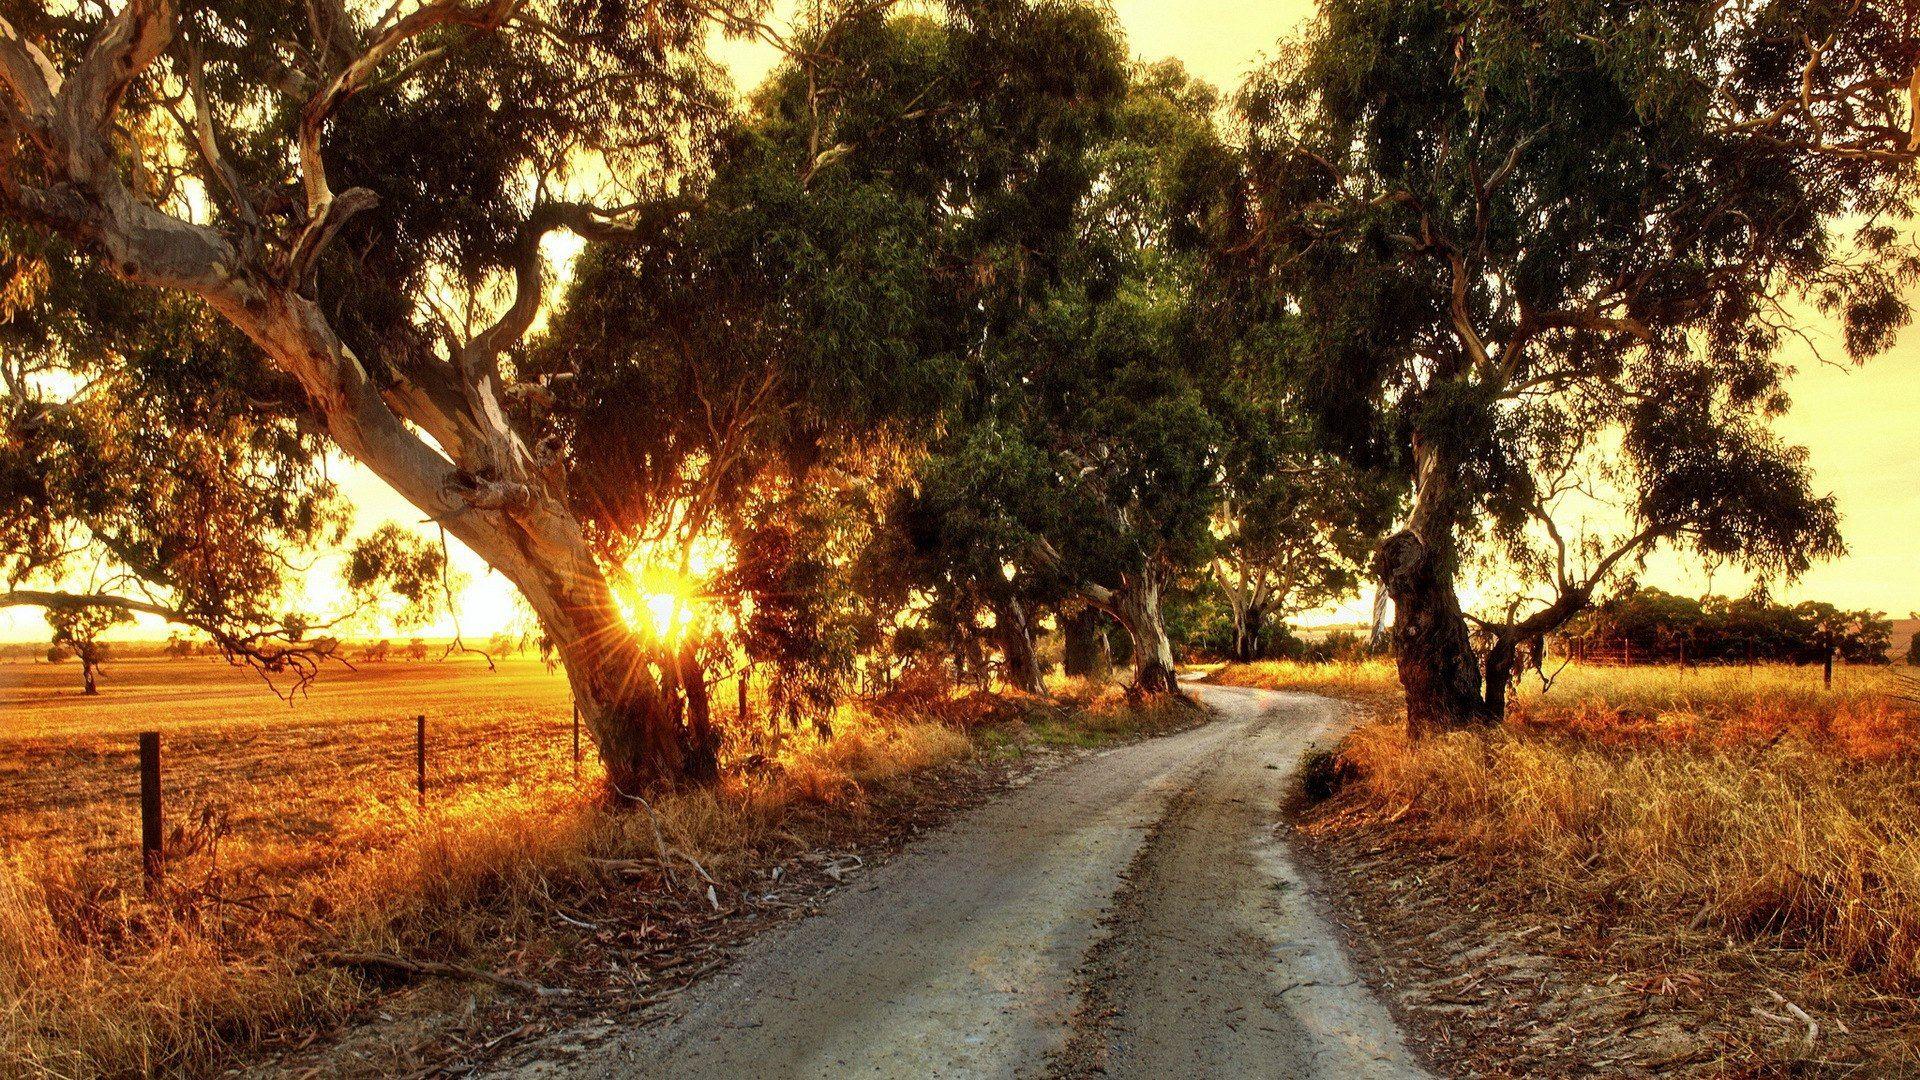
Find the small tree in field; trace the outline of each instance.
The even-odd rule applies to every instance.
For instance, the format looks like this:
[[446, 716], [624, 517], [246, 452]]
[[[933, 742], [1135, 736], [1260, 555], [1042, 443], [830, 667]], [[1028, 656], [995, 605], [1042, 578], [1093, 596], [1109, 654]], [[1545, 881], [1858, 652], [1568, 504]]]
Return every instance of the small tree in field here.
[[[1917, 266], [1899, 231], [1920, 184], [1911, 164], [1872, 154], [1821, 153], [1753, 114], [1796, 97], [1805, 68], [1786, 60], [1808, 34], [1840, 72], [1892, 64], [1849, 92], [1871, 107], [1855, 118], [1906, 116], [1906, 91], [1882, 77], [1914, 70], [1912, 12], [1852, 4], [1680, 1], [1625, 5], [1455, 4], [1390, 0], [1333, 0], [1303, 44], [1248, 84], [1239, 106], [1249, 134], [1245, 182], [1226, 199], [1220, 263], [1271, 320], [1299, 331], [1287, 339], [1329, 438], [1354, 460], [1395, 462], [1414, 492], [1404, 526], [1379, 548], [1373, 566], [1394, 603], [1394, 640], [1413, 731], [1499, 720], [1520, 653], [1585, 609], [1604, 582], [1660, 544], [1743, 565], [1761, 576], [1791, 576], [1841, 549], [1833, 500], [1815, 491], [1803, 451], [1778, 442], [1766, 422], [1786, 408], [1780, 346], [1796, 333], [1790, 303], [1807, 302], [1840, 318], [1852, 357], [1881, 351], [1908, 316], [1901, 290]], [[1469, 621], [1456, 582], [1477, 559], [1512, 595]]]
[[98, 694], [97, 675], [100, 666], [108, 657], [110, 645], [100, 640], [100, 635], [115, 626], [131, 623], [132, 617], [121, 609], [95, 605], [76, 605], [50, 608], [45, 615], [52, 632], [52, 643], [55, 648], [64, 650], [80, 661], [84, 691], [88, 695]]

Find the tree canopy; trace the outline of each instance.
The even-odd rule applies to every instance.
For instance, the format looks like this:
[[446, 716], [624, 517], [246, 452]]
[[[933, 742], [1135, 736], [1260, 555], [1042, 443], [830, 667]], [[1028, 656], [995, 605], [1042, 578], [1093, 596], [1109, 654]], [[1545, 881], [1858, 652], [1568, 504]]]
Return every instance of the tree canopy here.
[[[1883, 350], [1909, 317], [1904, 292], [1920, 275], [1908, 221], [1919, 183], [1910, 73], [1920, 69], [1911, 6], [1808, 0], [1608, 2], [1328, 0], [1311, 28], [1227, 101], [1174, 62], [1133, 62], [1111, 11], [1084, 0], [817, 4], [782, 34], [759, 1], [406, 0], [394, 5], [89, 0], [66, 8], [0, 7], [0, 473], [2, 605], [39, 605], [78, 630], [137, 610], [207, 632], [230, 657], [309, 678], [335, 613], [296, 610], [301, 558], [356, 535], [329, 463], [361, 463], [517, 590], [565, 672], [617, 792], [717, 776], [722, 741], [705, 700], [717, 668], [769, 666], [778, 713], [822, 721], [847, 687], [943, 652], [962, 675], [1045, 692], [1037, 639], [1048, 628], [1125, 629], [1138, 691], [1178, 693], [1166, 598], [1223, 605], [1240, 657], [1259, 654], [1276, 618], [1355, 594], [1370, 571], [1395, 603], [1394, 639], [1416, 729], [1499, 717], [1519, 660], [1661, 546], [1777, 580], [1841, 550], [1836, 505], [1770, 424], [1787, 407], [1785, 354], [1807, 309], [1835, 316], [1855, 360]], [[450, 591], [443, 547], [382, 527], [348, 552], [345, 586], [419, 610]], [[784, 57], [761, 86], [736, 95], [705, 49], [714, 33], [778, 42]], [[1504, 582], [1483, 609], [1464, 610], [1460, 580]], [[640, 611], [664, 579], [675, 611], [658, 627]]]

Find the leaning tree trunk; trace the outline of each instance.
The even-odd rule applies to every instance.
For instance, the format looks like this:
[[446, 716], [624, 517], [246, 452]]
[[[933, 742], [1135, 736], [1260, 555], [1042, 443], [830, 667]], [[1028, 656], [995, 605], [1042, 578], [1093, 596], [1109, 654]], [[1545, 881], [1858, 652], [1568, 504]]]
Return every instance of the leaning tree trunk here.
[[[528, 600], [566, 664], [570, 682], [616, 791], [633, 795], [649, 785], [711, 774], [711, 747], [689, 738], [661, 681], [669, 659], [646, 656], [614, 605], [611, 588], [568, 504], [564, 463], [551, 452], [529, 447], [509, 420], [501, 358], [526, 335], [539, 313], [546, 270], [539, 242], [555, 228], [596, 231], [603, 225], [589, 208], [543, 202], [520, 225], [514, 247], [513, 301], [494, 323], [464, 341], [447, 341], [450, 357], [421, 342], [395, 341], [372, 369], [337, 335], [321, 296], [320, 257], [347, 219], [379, 201], [365, 188], [334, 192], [327, 176], [322, 134], [330, 115], [379, 70], [374, 48], [388, 48], [458, 12], [451, 4], [393, 31], [315, 92], [301, 114], [296, 155], [306, 212], [278, 231], [261, 224], [232, 231], [172, 213], [126, 182], [140, 158], [122, 139], [117, 114], [130, 88], [171, 43], [180, 14], [173, 0], [128, 0], [63, 77], [0, 17], [0, 106], [12, 128], [31, 133], [0, 166], [0, 214], [72, 243], [124, 281], [199, 297], [257, 344], [273, 369], [298, 387], [303, 423], [321, 432], [513, 583]], [[202, 154], [218, 172], [215, 149], [203, 143]], [[243, 201], [248, 194], [232, 184], [228, 194]], [[255, 222], [281, 220], [255, 212]]]
[[1414, 509], [1407, 528], [1388, 539], [1375, 556], [1374, 569], [1395, 607], [1393, 642], [1406, 701], [1408, 731], [1414, 737], [1500, 719], [1491, 713], [1482, 692], [1482, 674], [1458, 599], [1454, 572], [1453, 497], [1455, 481], [1451, 462], [1416, 438], [1415, 455], [1418, 468]]
[[1004, 678], [1009, 685], [1020, 692], [1037, 696], [1045, 693], [1044, 679], [1034, 650], [1030, 620], [1024, 607], [1015, 596], [994, 603], [995, 635], [1002, 652]]
[[[688, 666], [686, 653], [645, 649], [622, 617], [603, 578], [580, 578], [564, 590], [540, 576], [520, 584], [562, 659], [575, 700], [605, 768], [611, 794], [629, 800], [652, 788], [685, 780], [705, 783], [717, 776], [717, 742], [709, 722], [703, 675], [697, 664]], [[681, 693], [686, 695], [689, 715], [682, 717]]]
[[1129, 575], [1120, 588], [1112, 590], [1110, 603], [1112, 612], [1127, 630], [1132, 642], [1133, 681], [1130, 689], [1132, 693], [1145, 695], [1168, 694], [1180, 696], [1171, 644], [1165, 629], [1161, 608], [1160, 584], [1157, 575], [1149, 570], [1135, 575]]
[[[650, 787], [714, 776], [713, 748], [687, 731], [668, 683], [676, 660], [669, 650], [649, 655], [620, 613], [609, 582], [566, 498], [564, 476], [541, 466], [498, 410], [499, 384], [489, 375], [475, 385], [424, 384], [404, 377], [381, 386], [324, 321], [317, 304], [292, 290], [249, 282], [211, 294], [208, 300], [299, 383], [328, 434], [343, 451], [363, 464], [517, 587], [564, 662], [573, 694], [602, 759], [612, 795], [631, 799]], [[437, 451], [401, 419], [403, 415], [438, 445]]]

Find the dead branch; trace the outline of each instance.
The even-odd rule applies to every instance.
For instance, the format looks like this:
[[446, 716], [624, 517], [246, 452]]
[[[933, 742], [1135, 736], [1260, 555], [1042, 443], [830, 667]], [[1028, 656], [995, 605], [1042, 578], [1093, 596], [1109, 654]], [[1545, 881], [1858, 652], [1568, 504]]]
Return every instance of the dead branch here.
[[457, 978], [485, 983], [545, 998], [571, 994], [571, 989], [551, 988], [467, 966], [434, 961], [416, 961], [393, 954], [361, 952], [328, 952], [318, 957], [326, 963], [347, 967], [384, 969], [409, 975]]

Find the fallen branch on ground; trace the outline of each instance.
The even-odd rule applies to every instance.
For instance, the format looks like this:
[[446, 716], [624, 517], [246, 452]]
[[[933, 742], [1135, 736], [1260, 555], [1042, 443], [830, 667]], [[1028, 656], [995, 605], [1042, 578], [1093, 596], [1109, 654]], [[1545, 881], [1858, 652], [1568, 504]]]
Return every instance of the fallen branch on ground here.
[[533, 983], [466, 966], [434, 961], [418, 961], [387, 953], [347, 952], [331, 952], [320, 955], [322, 961], [340, 966], [385, 969], [412, 975], [458, 978], [490, 984], [542, 997], [562, 996], [573, 992], [567, 989], [543, 987]]

